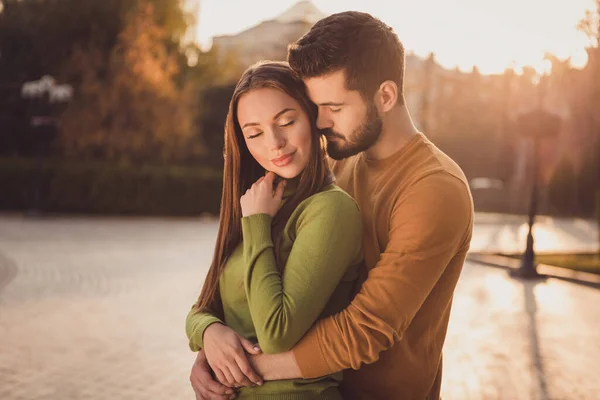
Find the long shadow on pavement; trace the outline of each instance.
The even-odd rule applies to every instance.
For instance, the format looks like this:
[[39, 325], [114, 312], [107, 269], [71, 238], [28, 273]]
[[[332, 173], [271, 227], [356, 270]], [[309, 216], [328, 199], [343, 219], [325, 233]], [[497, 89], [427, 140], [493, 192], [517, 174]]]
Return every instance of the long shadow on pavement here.
[[546, 376], [541, 355], [536, 315], [537, 311], [537, 303], [534, 291], [535, 286], [545, 281], [542, 279], [527, 282], [527, 281], [522, 282], [524, 293], [524, 305], [526, 313], [528, 317], [529, 327], [529, 332], [531, 355], [534, 369], [536, 374], [535, 381], [537, 381], [538, 393], [537, 399], [544, 400], [549, 399], [548, 389], [546, 380]]

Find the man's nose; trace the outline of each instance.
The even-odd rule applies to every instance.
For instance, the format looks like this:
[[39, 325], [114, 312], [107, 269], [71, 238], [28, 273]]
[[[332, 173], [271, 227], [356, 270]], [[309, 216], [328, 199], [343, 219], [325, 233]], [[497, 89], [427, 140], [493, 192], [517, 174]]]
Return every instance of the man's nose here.
[[317, 127], [320, 129], [325, 129], [332, 128], [333, 126], [333, 122], [326, 114], [326, 112], [319, 111], [318, 113], [317, 122]]

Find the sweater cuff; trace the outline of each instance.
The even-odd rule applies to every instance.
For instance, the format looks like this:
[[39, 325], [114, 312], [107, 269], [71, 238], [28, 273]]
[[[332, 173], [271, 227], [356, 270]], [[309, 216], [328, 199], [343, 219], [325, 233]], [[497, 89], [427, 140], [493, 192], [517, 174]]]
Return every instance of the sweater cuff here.
[[303, 379], [307, 379], [316, 378], [335, 373], [327, 363], [326, 359], [323, 354], [319, 338], [319, 322], [310, 330], [309, 330], [301, 340], [292, 350]]
[[272, 217], [267, 214], [254, 214], [243, 218], [242, 219], [242, 233], [244, 254], [247, 261], [251, 261], [266, 248], [273, 247], [273, 244], [271, 236], [271, 229]]
[[205, 331], [208, 327], [214, 323], [223, 323], [220, 319], [214, 316], [206, 316], [195, 328], [191, 334], [189, 338], [189, 346], [192, 351], [196, 352], [204, 347], [203, 340], [203, 335]]

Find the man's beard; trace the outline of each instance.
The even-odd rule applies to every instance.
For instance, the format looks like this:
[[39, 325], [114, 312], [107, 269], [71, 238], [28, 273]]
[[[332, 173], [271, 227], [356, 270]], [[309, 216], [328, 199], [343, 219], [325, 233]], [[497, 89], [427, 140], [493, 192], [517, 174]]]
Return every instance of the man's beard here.
[[[372, 102], [368, 108], [366, 118], [357, 129], [351, 134], [348, 140], [342, 135], [328, 128], [321, 131], [327, 140], [327, 153], [332, 159], [341, 160], [350, 157], [368, 149], [377, 141], [382, 131], [383, 123], [377, 112], [376, 106]], [[331, 140], [335, 138], [335, 141]]]

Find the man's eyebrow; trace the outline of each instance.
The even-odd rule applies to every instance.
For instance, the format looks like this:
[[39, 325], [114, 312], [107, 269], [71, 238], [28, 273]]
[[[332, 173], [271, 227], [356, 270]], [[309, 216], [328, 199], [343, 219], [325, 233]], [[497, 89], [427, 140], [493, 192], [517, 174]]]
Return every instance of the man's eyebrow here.
[[[292, 108], [285, 108], [277, 113], [273, 118], [273, 120], [275, 120], [287, 112], [292, 111], [296, 111], [296, 109]], [[249, 122], [240, 127], [243, 129], [249, 126], [256, 126], [260, 125], [259, 123], [255, 122]]]

